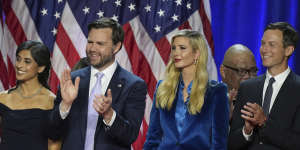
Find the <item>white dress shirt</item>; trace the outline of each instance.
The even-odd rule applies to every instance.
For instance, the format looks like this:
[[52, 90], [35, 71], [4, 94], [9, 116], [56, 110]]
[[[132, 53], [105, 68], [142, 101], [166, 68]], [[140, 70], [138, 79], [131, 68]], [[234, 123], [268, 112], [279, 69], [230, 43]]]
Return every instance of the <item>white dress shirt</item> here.
[[[106, 91], [112, 77], [117, 67], [117, 63], [115, 60], [113, 64], [112, 64], [108, 67], [103, 70], [102, 69], [102, 73], [105, 75], [101, 78], [101, 93], [105, 94], [105, 90]], [[92, 88], [95, 86], [97, 80], [96, 73], [97, 73], [100, 71], [92, 66], [91, 67], [91, 72], [89, 88], [89, 96], [91, 93]], [[65, 112], [62, 111], [60, 107], [62, 106], [59, 106], [60, 114], [63, 120], [64, 119], [65, 119], [69, 113], [70, 109], [70, 108]], [[111, 126], [113, 123], [116, 117], [116, 113], [117, 112], [113, 111], [113, 115], [111, 121], [108, 123], [104, 122], [106, 121], [104, 119], [103, 121], [106, 125]], [[87, 100], [88, 102], [88, 99]]]

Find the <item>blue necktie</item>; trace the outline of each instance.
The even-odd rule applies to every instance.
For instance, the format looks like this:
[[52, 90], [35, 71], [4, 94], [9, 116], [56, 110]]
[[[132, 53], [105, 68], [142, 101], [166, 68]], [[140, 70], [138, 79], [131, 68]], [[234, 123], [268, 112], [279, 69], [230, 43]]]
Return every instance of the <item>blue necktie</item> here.
[[84, 150], [94, 150], [94, 137], [97, 124], [99, 114], [96, 111], [93, 107], [93, 100], [95, 99], [95, 95], [98, 95], [98, 97], [101, 93], [101, 79], [104, 75], [103, 73], [99, 72], [96, 75], [97, 79], [96, 83], [93, 88], [90, 95], [88, 103], [88, 107], [87, 124], [86, 135], [85, 142], [85, 146]]
[[263, 104], [263, 110], [266, 116], [268, 117], [269, 114], [270, 104], [273, 92], [273, 88], [272, 85], [275, 81], [275, 80], [273, 77], [269, 79], [269, 83], [266, 90]]

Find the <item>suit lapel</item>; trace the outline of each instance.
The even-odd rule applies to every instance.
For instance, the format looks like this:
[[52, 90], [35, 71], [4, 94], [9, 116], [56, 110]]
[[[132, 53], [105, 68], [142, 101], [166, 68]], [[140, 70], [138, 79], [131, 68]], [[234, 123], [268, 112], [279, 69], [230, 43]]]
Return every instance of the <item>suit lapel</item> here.
[[289, 91], [288, 93], [289, 90], [288, 89], [293, 83], [293, 74], [294, 73], [290, 72], [283, 84], [279, 91], [277, 96], [276, 97], [273, 105], [270, 112], [270, 115], [276, 115], [281, 105], [282, 107], [284, 102], [285, 103], [286, 103], [285, 99], [290, 96], [288, 95]]
[[257, 90], [257, 92], [259, 96], [258, 100], [258, 104], [262, 107], [263, 93], [264, 84], [266, 76], [265, 74], [263, 75], [258, 78], [258, 87], [256, 88]]
[[[114, 106], [118, 100], [121, 92], [122, 90], [125, 86], [125, 80], [122, 76], [122, 68], [118, 65], [114, 74], [108, 86], [107, 90], [110, 89], [111, 89], [112, 93], [112, 105]], [[106, 92], [107, 94], [107, 91]]]
[[[125, 80], [122, 76], [122, 68], [118, 65], [115, 72], [114, 73], [111, 80], [105, 93], [106, 96], [107, 94], [107, 90], [110, 89], [111, 89], [112, 95], [112, 105], [113, 109], [117, 112], [118, 111], [115, 105], [120, 98], [119, 97], [122, 91], [125, 86]], [[97, 125], [96, 130], [95, 136], [96, 136], [101, 128], [100, 128], [103, 123], [103, 119], [102, 116], [99, 116]]]
[[80, 126], [80, 128], [82, 137], [82, 141], [85, 141], [86, 130], [87, 126], [87, 116], [88, 106], [89, 94], [89, 90], [91, 67], [88, 67], [88, 69], [83, 70], [82, 74], [80, 74], [80, 81], [79, 92], [80, 96], [79, 99], [77, 99], [80, 103], [79, 108], [80, 116], [79, 120], [81, 128]]

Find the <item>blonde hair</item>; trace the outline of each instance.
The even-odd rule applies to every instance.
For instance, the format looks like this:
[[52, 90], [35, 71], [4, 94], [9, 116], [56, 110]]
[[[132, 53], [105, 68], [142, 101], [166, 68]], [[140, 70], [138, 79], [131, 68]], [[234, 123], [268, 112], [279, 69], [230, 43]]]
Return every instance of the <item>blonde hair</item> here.
[[[191, 91], [190, 98], [188, 105], [188, 109], [189, 113], [194, 115], [201, 112], [202, 106], [203, 106], [207, 83], [208, 83], [207, 63], [208, 51], [206, 43], [203, 37], [200, 33], [196, 31], [186, 30], [181, 30], [172, 37], [171, 43], [173, 44], [175, 38], [180, 37], [185, 37], [189, 39], [189, 42], [192, 47], [193, 52], [200, 51], [200, 54], [197, 61], [195, 61], [196, 69], [194, 76], [193, 83]], [[181, 70], [175, 67], [174, 60], [170, 57], [165, 73], [165, 78], [163, 82], [159, 85], [156, 96], [156, 107], [167, 108], [169, 111], [172, 107], [173, 103], [176, 96]]]

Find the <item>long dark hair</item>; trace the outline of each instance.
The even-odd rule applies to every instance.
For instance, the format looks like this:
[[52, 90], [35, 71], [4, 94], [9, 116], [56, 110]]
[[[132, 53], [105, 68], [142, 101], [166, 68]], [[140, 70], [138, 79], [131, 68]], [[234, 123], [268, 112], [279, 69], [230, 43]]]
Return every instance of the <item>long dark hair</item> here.
[[[30, 51], [31, 54], [33, 58], [38, 65], [39, 66], [45, 66], [45, 68], [42, 73], [38, 73], [38, 79], [39, 83], [43, 86], [48, 89], [50, 89], [49, 84], [48, 86], [49, 71], [51, 67], [50, 52], [48, 48], [43, 43], [36, 41], [26, 41], [19, 45], [16, 51], [16, 57], [21, 51], [26, 50]], [[20, 81], [17, 81], [16, 85], [16, 89], [20, 83]]]

